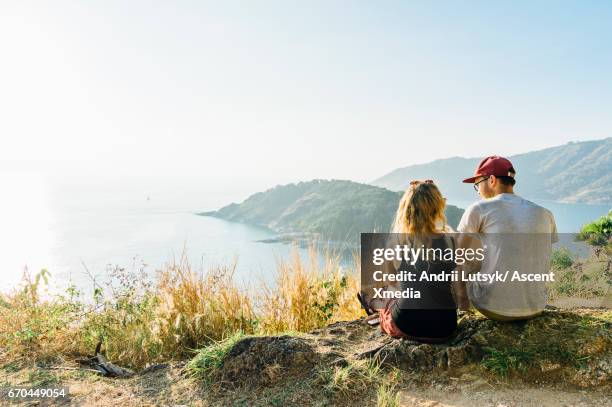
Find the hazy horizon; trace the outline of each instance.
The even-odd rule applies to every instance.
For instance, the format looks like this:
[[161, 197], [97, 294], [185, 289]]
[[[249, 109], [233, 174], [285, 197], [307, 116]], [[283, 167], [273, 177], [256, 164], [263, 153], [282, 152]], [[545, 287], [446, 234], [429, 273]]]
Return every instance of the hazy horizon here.
[[[148, 253], [154, 258], [181, 247], [185, 240], [199, 242], [194, 254], [224, 251], [213, 243], [232, 247], [232, 237], [218, 237], [235, 226], [206, 224], [191, 213], [215, 209], [276, 185], [322, 178], [369, 182], [397, 168], [455, 156], [512, 155], [577, 141], [601, 139], [612, 135], [612, 25], [612, 4], [601, 2], [470, 2], [468, 6], [458, 2], [306, 2], [294, 5], [283, 1], [249, 2], [180, 1], [169, 3], [107, 1], [47, 2], [20, 0], [0, 3], [0, 100], [2, 147], [0, 151], [0, 182], [6, 197], [0, 201], [1, 246], [6, 253], [3, 273], [16, 277], [25, 264], [37, 269], [52, 264], [104, 263], [123, 253], [127, 256]], [[251, 238], [236, 232], [250, 248]]]
[[473, 3], [469, 8], [457, 3], [388, 2], [382, 3], [352, 2], [349, 7], [340, 3], [318, 2], [296, 5], [273, 1], [257, 4], [229, 2], [183, 2], [151, 5], [145, 2], [53, 2], [4, 2], [0, 7], [0, 49], [4, 56], [0, 71], [0, 108], [4, 114], [0, 126], [5, 141], [0, 153], [0, 171], [22, 169], [55, 177], [194, 177], [206, 184], [233, 188], [244, 195], [279, 184], [319, 178], [348, 179], [365, 183], [399, 167], [455, 156], [474, 157], [492, 154], [511, 155], [575, 141], [599, 139], [612, 135], [612, 79], [612, 30], [607, 22], [612, 18], [612, 5], [597, 2]]

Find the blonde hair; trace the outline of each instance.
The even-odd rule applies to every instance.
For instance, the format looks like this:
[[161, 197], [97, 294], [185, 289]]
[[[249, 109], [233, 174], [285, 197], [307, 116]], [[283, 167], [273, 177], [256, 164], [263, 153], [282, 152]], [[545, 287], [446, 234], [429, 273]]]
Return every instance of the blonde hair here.
[[391, 233], [405, 233], [415, 237], [427, 238], [428, 235], [442, 232], [448, 230], [444, 213], [446, 204], [443, 196], [435, 184], [430, 181], [425, 182], [414, 182], [405, 192], [400, 201], [392, 227]]

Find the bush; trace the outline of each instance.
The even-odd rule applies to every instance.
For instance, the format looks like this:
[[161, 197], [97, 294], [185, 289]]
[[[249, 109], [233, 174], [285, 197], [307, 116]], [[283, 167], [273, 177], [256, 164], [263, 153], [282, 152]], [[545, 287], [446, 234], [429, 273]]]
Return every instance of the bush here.
[[50, 361], [59, 355], [68, 354], [78, 351], [79, 342], [75, 340], [75, 334], [72, 327], [83, 311], [83, 306], [78, 300], [78, 294], [72, 287], [67, 290], [67, 297], [59, 294], [50, 300], [42, 300], [41, 295], [42, 283], [46, 284], [49, 274], [47, 270], [43, 270], [32, 278], [31, 274], [26, 270], [23, 277], [23, 286], [11, 294], [5, 295], [0, 295], [0, 350], [0, 362], [29, 362], [36, 360], [43, 362]]
[[[102, 293], [101, 289], [94, 294], [96, 302], [82, 320], [77, 330], [85, 352], [91, 354], [97, 343], [102, 342], [102, 349], [110, 360], [120, 364], [125, 364], [131, 367], [140, 367], [149, 362], [156, 362], [163, 358], [168, 352], [164, 352], [163, 344], [160, 340], [156, 326], [156, 309], [159, 303], [156, 293], [144, 283], [142, 278], [138, 278], [128, 272], [119, 287], [113, 287], [112, 292], [106, 299], [101, 299]], [[116, 269], [118, 273], [123, 273], [124, 269]]]
[[553, 251], [551, 255], [550, 264], [553, 269], [558, 270], [566, 269], [573, 265], [574, 261], [572, 253], [566, 247], [562, 247]]
[[296, 249], [290, 262], [279, 261], [277, 269], [277, 287], [264, 287], [254, 295], [238, 288], [233, 281], [234, 266], [213, 267], [202, 273], [194, 272], [184, 257], [180, 262], [170, 264], [158, 272], [155, 282], [149, 281], [143, 270], [129, 271], [119, 267], [109, 270], [112, 279], [103, 287], [97, 284], [91, 302], [81, 300], [82, 294], [73, 287], [69, 288], [66, 295], [57, 295], [42, 301], [39, 292], [49, 273], [44, 270], [32, 279], [29, 274], [25, 274], [23, 288], [11, 294], [0, 295], [0, 362], [37, 361], [63, 356], [74, 357], [92, 353], [98, 343], [102, 341], [102, 350], [111, 361], [132, 368], [141, 368], [151, 363], [191, 357], [197, 350], [233, 337], [237, 334], [271, 334], [289, 331], [308, 331], [338, 320], [357, 318], [363, 314], [354, 296], [358, 288], [358, 280], [350, 270], [346, 273], [341, 269], [339, 258], [326, 251], [320, 267], [318, 252], [311, 247], [310, 266], [301, 259]]
[[82, 323], [81, 333], [87, 349], [93, 349], [100, 337], [109, 360], [134, 367], [142, 367], [150, 363], [192, 356], [195, 350], [214, 341], [220, 341], [238, 332], [252, 333], [255, 325], [255, 316], [250, 298], [235, 286], [232, 279], [234, 267], [214, 267], [202, 273], [196, 273], [183, 256], [180, 262], [169, 264], [158, 272], [156, 284], [147, 283], [146, 276], [128, 272], [123, 269], [116, 269], [113, 275], [120, 283], [118, 287], [112, 287], [112, 295], [103, 302], [101, 309], [91, 313]]
[[577, 236], [577, 240], [585, 241], [591, 245], [601, 247], [606, 246], [610, 247], [612, 236], [612, 209], [607, 216], [603, 216], [597, 220], [583, 226], [580, 232]]
[[222, 341], [216, 342], [200, 350], [194, 358], [187, 364], [187, 368], [191, 375], [206, 382], [210, 382], [214, 376], [220, 369], [226, 356], [233, 347], [240, 339], [244, 338], [244, 336], [240, 331]]
[[559, 269], [555, 272], [555, 280], [547, 284], [548, 293], [550, 299], [555, 299], [563, 297], [590, 298], [604, 297], [609, 292], [610, 286], [609, 272], [607, 271], [608, 261], [599, 261], [593, 260], [585, 263], [575, 262], [571, 268]]

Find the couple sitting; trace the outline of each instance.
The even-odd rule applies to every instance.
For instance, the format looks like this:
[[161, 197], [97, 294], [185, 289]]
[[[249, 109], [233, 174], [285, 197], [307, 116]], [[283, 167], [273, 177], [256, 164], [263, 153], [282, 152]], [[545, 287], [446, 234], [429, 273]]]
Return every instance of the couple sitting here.
[[[445, 221], [445, 199], [432, 181], [413, 181], [401, 199], [392, 230], [395, 236], [409, 245], [440, 249], [474, 247], [478, 245], [487, 249], [484, 259], [458, 268], [455, 261], [431, 261], [421, 259], [414, 264], [396, 260], [387, 262], [385, 271], [391, 273], [400, 270], [426, 271], [431, 275], [456, 270], [466, 270], [483, 274], [519, 270], [531, 273], [547, 273], [552, 244], [557, 241], [555, 221], [550, 211], [514, 194], [515, 171], [510, 161], [500, 156], [490, 156], [483, 159], [478, 166], [473, 177], [465, 179], [463, 183], [472, 183], [482, 200], [467, 207], [458, 226], [458, 234], [454, 234]], [[430, 282], [406, 281], [399, 283], [402, 290], [411, 289], [418, 290], [427, 301], [412, 298], [390, 299], [385, 302], [366, 300], [362, 294], [360, 299], [367, 312], [378, 311], [381, 330], [392, 337], [413, 339], [425, 342], [442, 342], [452, 336], [457, 326], [457, 309], [468, 309], [470, 303], [487, 318], [504, 321], [527, 319], [540, 315], [546, 304], [546, 290], [543, 282], [523, 281], [504, 282], [489, 280], [485, 282], [469, 279], [467, 283], [460, 277], [457, 281]]]

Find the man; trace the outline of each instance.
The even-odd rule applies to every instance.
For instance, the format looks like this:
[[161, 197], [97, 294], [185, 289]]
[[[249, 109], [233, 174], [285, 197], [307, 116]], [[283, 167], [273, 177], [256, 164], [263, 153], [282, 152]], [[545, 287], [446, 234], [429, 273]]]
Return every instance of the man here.
[[482, 200], [471, 205], [466, 210], [458, 226], [458, 232], [470, 235], [462, 235], [460, 244], [465, 246], [467, 241], [477, 235], [485, 250], [485, 255], [479, 273], [499, 276], [509, 271], [506, 281], [495, 280], [491, 281], [467, 281], [467, 294], [473, 305], [484, 315], [494, 320], [515, 320], [528, 319], [540, 314], [546, 305], [546, 290], [543, 281], [509, 281], [515, 270], [526, 274], [544, 274], [549, 272], [549, 264], [552, 244], [558, 240], [554, 217], [550, 211], [515, 194], [514, 190], [516, 170], [508, 159], [497, 156], [488, 156], [480, 162], [473, 177], [465, 179], [463, 183], [472, 183]]

